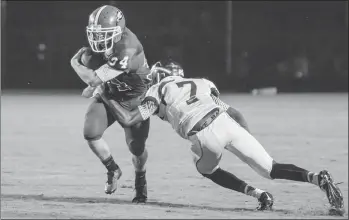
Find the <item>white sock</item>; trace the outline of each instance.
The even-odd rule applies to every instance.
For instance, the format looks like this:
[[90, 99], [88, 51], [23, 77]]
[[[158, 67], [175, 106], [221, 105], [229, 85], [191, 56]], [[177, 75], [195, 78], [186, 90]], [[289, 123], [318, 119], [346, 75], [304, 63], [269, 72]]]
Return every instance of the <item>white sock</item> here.
[[307, 176], [308, 180], [308, 182], [313, 184], [317, 186], [319, 186], [319, 174], [317, 173], [309, 172]]
[[255, 188], [248, 185], [247, 184], [244, 190], [244, 192], [245, 194], [256, 198], [259, 199], [262, 193], [266, 191], [260, 190], [262, 189]]

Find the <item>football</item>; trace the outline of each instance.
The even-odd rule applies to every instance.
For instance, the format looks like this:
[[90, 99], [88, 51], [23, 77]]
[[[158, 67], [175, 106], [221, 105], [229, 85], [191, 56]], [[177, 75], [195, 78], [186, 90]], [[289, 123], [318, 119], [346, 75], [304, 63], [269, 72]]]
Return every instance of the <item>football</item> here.
[[95, 70], [97, 69], [104, 64], [105, 64], [105, 62], [103, 58], [103, 54], [95, 53], [89, 48], [82, 54], [81, 59], [81, 64], [82, 64], [87, 67], [93, 70]]

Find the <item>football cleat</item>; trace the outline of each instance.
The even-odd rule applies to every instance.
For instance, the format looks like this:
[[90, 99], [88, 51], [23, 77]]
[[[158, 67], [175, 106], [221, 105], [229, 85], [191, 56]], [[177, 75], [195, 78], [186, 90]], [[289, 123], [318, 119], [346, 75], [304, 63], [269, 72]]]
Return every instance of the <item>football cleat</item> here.
[[330, 210], [330, 214], [339, 215], [343, 215], [345, 211], [344, 209], [344, 205], [343, 196], [340, 190], [337, 185], [339, 185], [334, 183], [333, 179], [329, 172], [325, 170], [324, 170], [319, 173], [319, 186], [321, 190], [325, 192], [331, 207]]
[[274, 199], [273, 201], [273, 197], [270, 193], [266, 192], [263, 192], [258, 200], [259, 204], [259, 207], [258, 205], [257, 210], [262, 211], [267, 210], [271, 210], [273, 205]]
[[111, 194], [115, 192], [117, 188], [117, 183], [118, 179], [120, 179], [122, 172], [120, 168], [114, 171], [111, 171], [107, 172], [107, 181], [105, 187], [105, 193], [107, 194]]
[[146, 176], [146, 172], [136, 172], [135, 181], [135, 189], [136, 193], [134, 199], [133, 197], [132, 203], [145, 203], [147, 200], [147, 187]]

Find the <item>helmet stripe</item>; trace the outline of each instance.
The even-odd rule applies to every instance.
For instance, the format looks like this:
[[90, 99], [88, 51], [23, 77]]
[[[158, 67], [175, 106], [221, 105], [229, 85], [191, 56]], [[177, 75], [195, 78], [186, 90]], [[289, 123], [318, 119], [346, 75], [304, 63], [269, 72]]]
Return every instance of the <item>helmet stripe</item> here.
[[104, 9], [104, 8], [108, 6], [106, 5], [104, 6], [102, 6], [96, 14], [94, 21], [94, 25], [98, 25], [98, 20], [101, 13]]

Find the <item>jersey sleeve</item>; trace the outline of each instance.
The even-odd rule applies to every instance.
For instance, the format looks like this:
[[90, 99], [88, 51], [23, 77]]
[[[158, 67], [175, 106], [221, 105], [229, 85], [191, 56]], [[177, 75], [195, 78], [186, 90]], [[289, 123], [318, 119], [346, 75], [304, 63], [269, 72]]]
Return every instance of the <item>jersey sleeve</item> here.
[[118, 76], [123, 73], [125, 72], [121, 70], [118, 70], [112, 67], [107, 63], [107, 64], [102, 65], [101, 67], [96, 70], [95, 71], [95, 72], [100, 79], [104, 82], [106, 82]]
[[230, 106], [225, 103], [216, 96], [212, 94], [211, 95], [211, 96], [213, 100], [218, 106], [222, 107], [224, 111], [228, 110], [228, 109]]
[[203, 79], [204, 82], [209, 86], [211, 90], [211, 94], [212, 94], [217, 97], [221, 94], [220, 93], [218, 89], [217, 88], [214, 83], [206, 79]]
[[160, 98], [158, 92], [158, 86], [153, 86], [151, 87], [150, 87], [146, 94], [146, 95], [140, 106], [138, 106], [138, 108], [140, 112], [143, 119], [144, 120], [148, 119], [150, 116], [157, 113], [159, 108]]

